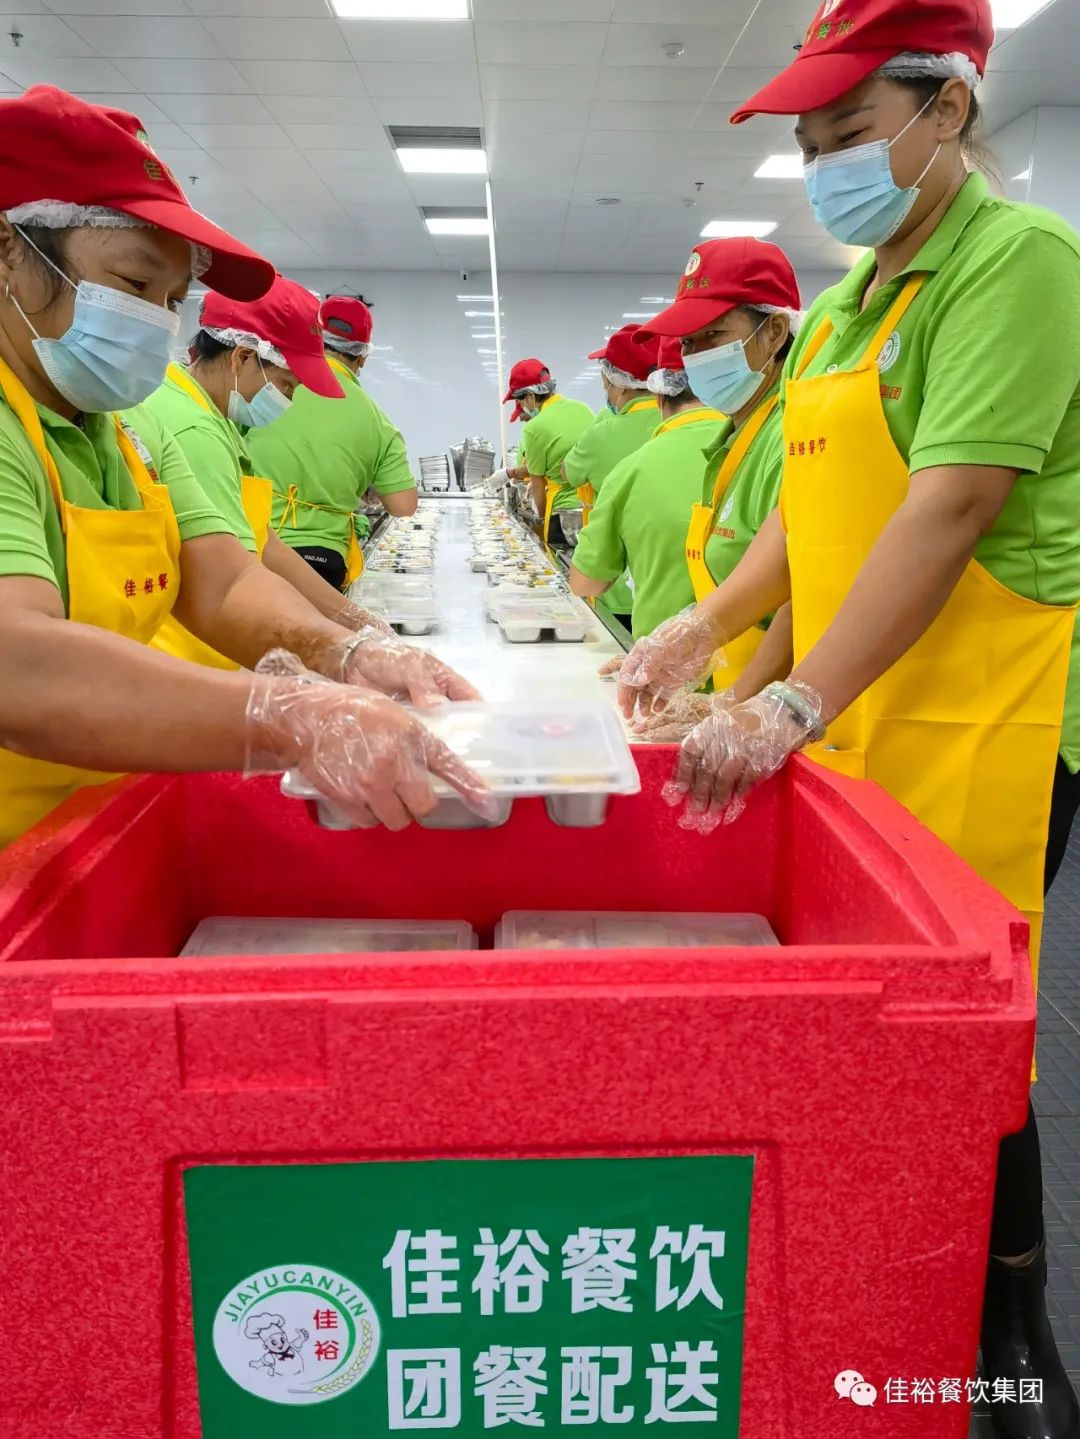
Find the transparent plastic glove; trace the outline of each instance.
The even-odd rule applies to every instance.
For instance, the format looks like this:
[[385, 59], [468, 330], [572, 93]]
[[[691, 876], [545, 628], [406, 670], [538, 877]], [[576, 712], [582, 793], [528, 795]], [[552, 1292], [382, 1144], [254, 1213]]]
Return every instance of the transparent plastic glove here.
[[510, 478], [507, 468], [502, 468], [497, 470], [485, 479], [484, 486], [488, 491], [495, 493], [505, 487], [510, 482]]
[[[664, 708], [675, 695], [687, 689], [696, 690], [723, 662], [722, 649], [709, 622], [698, 607], [692, 607], [666, 621], [649, 635], [639, 640], [617, 668], [618, 703], [626, 719], [642, 718]], [[600, 672], [614, 672], [610, 664]]]
[[733, 694], [731, 690], [718, 694], [707, 694], [685, 691], [674, 696], [663, 710], [650, 715], [637, 717], [631, 726], [633, 741], [645, 743], [681, 743], [695, 727], [719, 709], [728, 709], [734, 705]]
[[[761, 782], [778, 772], [792, 754], [803, 747], [814, 737], [814, 730], [771, 686], [741, 705], [718, 707], [692, 730], [683, 742], [674, 777], [664, 788], [663, 797], [672, 808], [685, 804], [679, 826], [709, 835], [721, 824], [735, 821], [745, 808], [747, 794]], [[808, 707], [820, 722], [821, 699], [805, 686], [789, 686], [800, 694]]]
[[396, 638], [393, 629], [385, 620], [366, 609], [349, 600], [333, 619], [343, 627], [359, 633], [366, 629], [373, 629], [385, 636]]
[[278, 649], [262, 659], [253, 678], [247, 710], [247, 751], [244, 774], [275, 773], [295, 767], [332, 803], [361, 828], [379, 824], [396, 831], [428, 813], [436, 803], [429, 777], [438, 776], [451, 785], [474, 812], [494, 819], [495, 802], [483, 780], [419, 722], [382, 694], [336, 683], [306, 669], [295, 656]]
[[405, 700], [419, 707], [431, 707], [447, 700], [456, 701], [478, 700], [483, 697], [466, 680], [431, 654], [404, 643], [395, 636], [386, 636], [369, 631], [331, 650], [322, 661], [324, 673], [343, 682], [373, 689], [395, 699]]

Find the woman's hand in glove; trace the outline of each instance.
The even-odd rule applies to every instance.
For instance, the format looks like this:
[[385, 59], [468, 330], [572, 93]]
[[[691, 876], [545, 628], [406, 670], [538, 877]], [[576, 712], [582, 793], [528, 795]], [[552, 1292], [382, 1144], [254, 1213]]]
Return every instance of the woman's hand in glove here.
[[333, 617], [335, 622], [345, 628], [359, 633], [366, 629], [372, 629], [392, 639], [396, 638], [395, 633], [387, 621], [351, 601], [346, 601], [341, 610]]
[[637, 719], [631, 725], [633, 741], [645, 743], [681, 743], [695, 727], [719, 709], [730, 708], [733, 703], [731, 690], [718, 694], [705, 694], [693, 692], [682, 692], [674, 696], [663, 710]]
[[494, 800], [484, 781], [417, 720], [383, 695], [332, 681], [305, 669], [298, 659], [284, 651], [274, 651], [263, 660], [253, 678], [247, 713], [247, 775], [296, 768], [326, 799], [362, 828], [380, 823], [395, 831], [430, 812], [437, 802], [431, 786], [431, 776], [440, 777], [453, 787], [471, 809], [486, 818], [494, 818]]
[[601, 671], [602, 675], [617, 673], [618, 704], [627, 719], [642, 719], [665, 707], [676, 694], [687, 689], [697, 689], [717, 667], [722, 665], [721, 645], [714, 633], [710, 622], [698, 606], [672, 617], [647, 636], [639, 640], [621, 662], [609, 662]]
[[326, 674], [343, 682], [377, 690], [391, 698], [406, 701], [420, 707], [430, 707], [446, 701], [472, 701], [481, 699], [479, 692], [455, 671], [427, 652], [408, 645], [395, 637], [373, 634], [346, 643], [324, 658], [320, 666]]
[[[686, 803], [679, 822], [682, 827], [708, 835], [722, 823], [732, 823], [743, 812], [749, 790], [781, 769], [790, 755], [821, 735], [821, 699], [804, 685], [772, 685], [745, 703], [729, 708], [718, 708], [694, 728], [684, 740], [673, 779], [664, 787], [664, 798], [673, 808]], [[793, 697], [799, 704], [797, 709], [785, 695]]]

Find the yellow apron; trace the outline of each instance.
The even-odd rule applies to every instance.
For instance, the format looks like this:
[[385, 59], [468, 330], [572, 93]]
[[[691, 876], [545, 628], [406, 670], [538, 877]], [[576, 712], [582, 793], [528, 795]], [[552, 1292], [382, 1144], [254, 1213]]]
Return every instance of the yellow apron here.
[[[180, 578], [180, 537], [169, 493], [147, 466], [137, 441], [114, 416], [118, 447], [143, 503], [140, 510], [89, 509], [73, 505], [64, 498], [59, 473], [47, 448], [39, 415], [27, 390], [7, 366], [0, 361], [0, 388], [46, 471], [64, 535], [69, 594], [69, 620], [92, 625], [147, 644], [176, 600]], [[0, 845], [9, 844], [81, 786], [104, 783], [115, 776], [25, 757], [0, 748]]]
[[[173, 656], [209, 667], [233, 670], [240, 667], [192, 634], [174, 618], [169, 616], [152, 640], [153, 647]], [[241, 503], [254, 535], [257, 554], [261, 557], [268, 535], [272, 512], [273, 494], [271, 481], [261, 477], [241, 475]], [[178, 365], [170, 365], [167, 372], [169, 378], [204, 410], [211, 411], [211, 403], [187, 373]]]
[[[830, 727], [825, 743], [812, 751], [814, 759], [837, 772], [870, 778], [884, 787], [1030, 919], [1032, 964], [1035, 977], [1042, 915], [1044, 854], [1076, 609], [1040, 604], [1011, 592], [972, 559], [942, 610], [923, 636]], [[800, 663], [828, 629], [877, 539], [908, 493], [909, 472], [891, 437], [881, 402], [878, 357], [926, 278], [910, 279], [854, 369], [801, 379], [806, 366], [828, 338], [831, 324], [823, 321], [784, 397], [785, 468], [781, 496], [791, 580], [795, 663]]]
[[[726, 492], [754, 440], [778, 402], [779, 394], [773, 394], [763, 401], [746, 420], [730, 448], [716, 477], [710, 503], [693, 505], [685, 545], [685, 557], [696, 601], [700, 603], [717, 588], [704, 557], [714, 518]], [[725, 665], [713, 673], [713, 683], [716, 690], [729, 689], [746, 669], [764, 639], [765, 631], [755, 625], [724, 646]], [[703, 417], [700, 410], [677, 417], [661, 426], [657, 434]], [[704, 418], [722, 420], [723, 416], [715, 410], [706, 410]]]
[[284, 494], [274, 490], [272, 498], [285, 501], [285, 508], [276, 529], [279, 536], [287, 522], [295, 529], [298, 523], [298, 507], [344, 516], [348, 517], [350, 534], [346, 560], [346, 589], [360, 577], [364, 569], [364, 560], [357, 533], [354, 512], [301, 499], [296, 485], [290, 484]]

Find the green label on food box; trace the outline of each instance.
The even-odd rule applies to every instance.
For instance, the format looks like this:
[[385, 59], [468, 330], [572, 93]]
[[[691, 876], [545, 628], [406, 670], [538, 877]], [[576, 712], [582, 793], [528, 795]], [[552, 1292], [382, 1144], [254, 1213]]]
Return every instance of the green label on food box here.
[[456, 1430], [467, 1437], [507, 1426], [561, 1433], [588, 1426], [617, 1428], [623, 1435], [656, 1434], [660, 1425], [699, 1423], [721, 1439], [737, 1439], [753, 1159], [722, 1157], [356, 1163], [339, 1165], [209, 1166], [188, 1170], [185, 1186], [203, 1439], [347, 1439], [413, 1430]]

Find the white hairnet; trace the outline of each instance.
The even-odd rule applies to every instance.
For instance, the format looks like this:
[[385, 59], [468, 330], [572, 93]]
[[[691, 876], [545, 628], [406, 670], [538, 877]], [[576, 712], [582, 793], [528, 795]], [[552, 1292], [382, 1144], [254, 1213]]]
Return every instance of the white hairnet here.
[[966, 55], [957, 52], [941, 55], [935, 55], [913, 52], [906, 52], [892, 58], [879, 67], [877, 73], [893, 78], [962, 78], [973, 91], [982, 78], [974, 62]]
[[635, 390], [645, 390], [649, 388], [647, 379], [640, 379], [614, 366], [607, 359], [600, 359], [599, 364], [601, 374], [608, 383], [617, 388]]
[[350, 341], [341, 339], [323, 330], [323, 340], [326, 347], [336, 352], [352, 358], [366, 358], [371, 352], [371, 342]]
[[555, 393], [557, 386], [553, 378], [544, 383], [525, 387], [513, 392], [512, 398], [517, 399], [526, 394], [530, 394], [540, 397], [545, 397]]
[[[153, 229], [158, 228], [144, 220], [101, 206], [85, 206], [57, 200], [42, 199], [11, 208], [5, 212], [7, 220], [14, 226], [37, 226], [50, 229], [63, 229], [84, 227]], [[204, 246], [190, 242], [193, 277], [200, 278], [208, 271], [212, 261], [211, 252]]]
[[223, 329], [201, 326], [201, 330], [217, 342], [230, 347], [243, 347], [253, 349], [262, 361], [273, 364], [284, 369], [289, 369], [289, 364], [282, 352], [268, 342], [250, 332], [245, 332], [235, 328]]
[[653, 394], [667, 398], [676, 398], [690, 392], [691, 384], [689, 376], [684, 369], [665, 369], [661, 368], [653, 371], [648, 378], [647, 387]]

